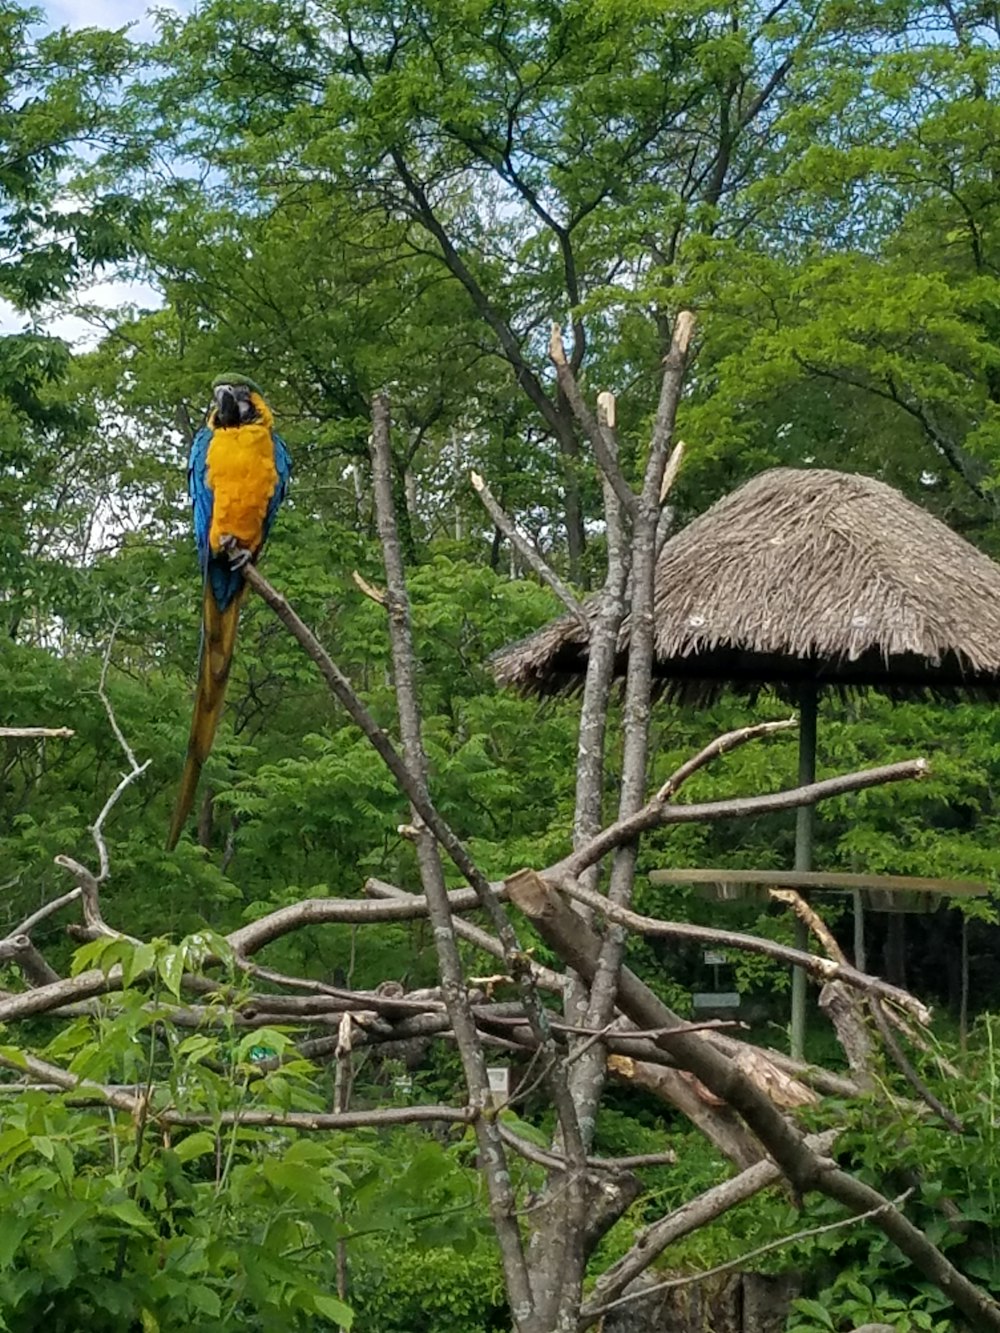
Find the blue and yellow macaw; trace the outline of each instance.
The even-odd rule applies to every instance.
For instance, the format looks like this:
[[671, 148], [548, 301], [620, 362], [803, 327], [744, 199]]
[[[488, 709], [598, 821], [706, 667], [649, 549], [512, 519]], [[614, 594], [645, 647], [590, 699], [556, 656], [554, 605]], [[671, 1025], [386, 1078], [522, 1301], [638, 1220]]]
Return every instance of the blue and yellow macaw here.
[[222, 709], [245, 587], [241, 566], [258, 558], [286, 493], [291, 467], [287, 446], [273, 428], [273, 416], [256, 383], [235, 373], [216, 379], [205, 425], [195, 435], [189, 455], [188, 487], [193, 506], [193, 524], [204, 583], [202, 639], [198, 686], [185, 765], [167, 841], [167, 850], [174, 849], [191, 809], [202, 768], [210, 752]]

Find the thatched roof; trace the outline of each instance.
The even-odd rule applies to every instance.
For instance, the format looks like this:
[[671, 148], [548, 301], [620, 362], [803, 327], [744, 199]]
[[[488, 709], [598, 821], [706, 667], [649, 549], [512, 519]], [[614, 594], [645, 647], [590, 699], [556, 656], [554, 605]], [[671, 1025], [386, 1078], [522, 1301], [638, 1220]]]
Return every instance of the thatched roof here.
[[[846, 688], [871, 686], [896, 694], [964, 690], [1000, 696], [1000, 567], [922, 508], [873, 478], [827, 470], [775, 469], [760, 475], [714, 505], [666, 544], [657, 563], [655, 590], [657, 674], [669, 694], [703, 702], [730, 686], [752, 692], [769, 683], [792, 693], [803, 680]], [[569, 614], [494, 655], [493, 668], [500, 682], [533, 692], [548, 693], [580, 686], [586, 663], [586, 634]], [[628, 624], [620, 640], [622, 669], [627, 655]]]

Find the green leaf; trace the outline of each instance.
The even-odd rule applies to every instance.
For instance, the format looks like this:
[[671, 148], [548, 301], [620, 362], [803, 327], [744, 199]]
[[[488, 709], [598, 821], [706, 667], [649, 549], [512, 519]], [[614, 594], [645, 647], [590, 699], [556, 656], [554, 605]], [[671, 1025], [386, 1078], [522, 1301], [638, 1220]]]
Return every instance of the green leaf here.
[[819, 1326], [824, 1329], [835, 1330], [836, 1325], [832, 1316], [825, 1306], [810, 1298], [798, 1298], [793, 1303], [793, 1309], [798, 1313], [809, 1314]]
[[353, 1326], [354, 1314], [353, 1310], [342, 1301], [335, 1297], [321, 1294], [316, 1294], [313, 1299], [313, 1304], [317, 1313], [322, 1315], [330, 1321], [343, 1327], [349, 1329]]
[[102, 1205], [101, 1212], [106, 1215], [111, 1216], [126, 1224], [128, 1227], [147, 1232], [154, 1231], [153, 1226], [149, 1218], [143, 1214], [134, 1201], [130, 1199], [125, 1199], [110, 1204]]
[[49, 1237], [52, 1245], [59, 1245], [74, 1230], [83, 1219], [92, 1213], [92, 1206], [87, 1202], [80, 1200], [73, 1200], [62, 1205], [57, 1218], [53, 1225]]
[[202, 1156], [213, 1154], [217, 1151], [217, 1140], [215, 1135], [207, 1131], [198, 1131], [185, 1137], [173, 1145], [173, 1150], [179, 1160], [186, 1163]]
[[123, 960], [123, 979], [126, 986], [130, 985], [135, 978], [152, 970], [156, 963], [157, 951], [154, 942], [143, 942], [131, 949]]
[[0, 1214], [0, 1270], [7, 1269], [13, 1262], [22, 1241], [32, 1224], [29, 1217], [8, 1212]]
[[179, 998], [181, 985], [186, 963], [186, 956], [184, 947], [178, 946], [163, 953], [157, 961], [157, 970], [169, 992]]

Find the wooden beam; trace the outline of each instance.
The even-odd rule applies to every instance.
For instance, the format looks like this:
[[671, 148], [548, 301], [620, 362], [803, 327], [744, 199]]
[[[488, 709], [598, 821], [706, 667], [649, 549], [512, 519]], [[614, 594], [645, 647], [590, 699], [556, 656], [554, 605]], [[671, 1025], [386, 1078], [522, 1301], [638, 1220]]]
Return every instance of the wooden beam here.
[[652, 869], [647, 876], [652, 884], [685, 884], [756, 885], [848, 892], [858, 888], [893, 893], [916, 892], [955, 897], [975, 897], [989, 895], [992, 886], [982, 882], [936, 878], [830, 872], [713, 868]]

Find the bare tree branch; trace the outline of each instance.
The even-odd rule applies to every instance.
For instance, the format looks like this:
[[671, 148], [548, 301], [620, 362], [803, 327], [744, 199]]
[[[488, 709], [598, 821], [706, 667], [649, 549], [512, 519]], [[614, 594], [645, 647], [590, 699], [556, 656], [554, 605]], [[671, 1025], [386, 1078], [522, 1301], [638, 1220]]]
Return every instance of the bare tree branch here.
[[482, 1115], [478, 1107], [467, 1106], [458, 1108], [446, 1105], [421, 1105], [409, 1107], [394, 1107], [336, 1113], [284, 1112], [244, 1109], [236, 1111], [222, 1111], [216, 1114], [183, 1112], [168, 1110], [153, 1115], [156, 1122], [173, 1126], [210, 1127], [220, 1124], [226, 1125], [286, 1127], [309, 1131], [332, 1131], [368, 1127], [436, 1122], [463, 1124], [477, 1124]]
[[26, 933], [13, 933], [0, 942], [0, 961], [11, 961], [17, 965], [31, 986], [44, 986], [60, 980], [59, 975], [48, 963]]
[[[489, 1105], [491, 1093], [482, 1046], [477, 1032], [461, 964], [438, 845], [422, 820], [423, 811], [432, 809], [427, 789], [427, 766], [414, 678], [414, 663], [408, 599], [392, 495], [389, 407], [387, 399], [381, 394], [374, 399], [371, 449], [374, 496], [387, 579], [386, 604], [388, 612], [398, 711], [409, 785], [418, 799], [410, 798], [415, 820], [419, 820], [416, 839], [418, 860], [433, 933], [444, 996], [472, 1105], [481, 1109]], [[534, 1305], [508, 1165], [495, 1119], [476, 1117], [476, 1134], [508, 1291], [514, 1309], [524, 1312], [516, 1321], [527, 1331], [539, 1325], [528, 1313]]]
[[[800, 967], [822, 982], [841, 980], [854, 988], [889, 999], [926, 1025], [930, 1020], [930, 1011], [913, 995], [879, 978], [859, 971], [847, 962], [826, 959], [762, 937], [681, 922], [669, 922], [646, 916], [610, 903], [603, 895], [582, 889], [578, 884], [560, 880], [557, 885], [570, 897], [583, 901], [610, 920], [644, 935], [668, 938], [684, 938], [768, 956], [777, 961]], [[517, 905], [521, 907], [521, 892], [536, 881], [547, 882], [534, 871], [521, 871], [507, 879], [508, 892]]]
[[[588, 1169], [615, 1172], [627, 1171], [646, 1167], [677, 1164], [677, 1153], [671, 1150], [664, 1152], [614, 1158], [586, 1156], [585, 1163]], [[565, 1156], [542, 1148], [518, 1135], [507, 1126], [500, 1123], [500, 1132], [502, 1139], [524, 1158], [557, 1171], [572, 1169], [572, 1165]]]
[[753, 818], [761, 814], [796, 808], [874, 786], [900, 781], [921, 779], [931, 771], [927, 759], [919, 758], [827, 779], [795, 788], [755, 797], [740, 797], [701, 804], [669, 805], [655, 797], [633, 815], [621, 819], [609, 826], [589, 843], [546, 871], [544, 876], [557, 884], [565, 874], [573, 878], [623, 843], [653, 828], [691, 822], [711, 822], [733, 818]]
[[576, 418], [590, 442], [602, 473], [611, 485], [626, 514], [634, 515], [637, 505], [637, 498], [621, 471], [615, 451], [610, 445], [605, 429], [591, 411], [582, 394], [565, 352], [560, 326], [553, 323], [549, 346], [549, 356], [556, 369], [558, 383]]
[[907, 1057], [888, 1021], [881, 1000], [874, 995], [868, 998], [872, 1014], [883, 1041], [891, 1057], [917, 1095], [956, 1134], [964, 1134], [964, 1126], [956, 1114], [943, 1104], [920, 1077]]
[[493, 521], [527, 563], [551, 589], [578, 621], [585, 633], [589, 634], [590, 623], [586, 610], [572, 591], [548, 564], [528, 538], [521, 533], [496, 500], [482, 476], [475, 471], [470, 471], [470, 482]]
[[721, 735], [678, 768], [656, 793], [655, 801], [664, 802], [672, 798], [683, 783], [696, 772], [716, 758], [752, 740], [796, 727], [798, 723], [797, 718], [793, 717], [786, 720], [766, 722], [745, 727]]
[[[454, 917], [453, 926], [457, 935], [480, 950], [500, 959], [504, 957], [503, 947], [494, 936], [459, 917]], [[371, 877], [365, 884], [365, 892], [377, 897], [400, 901], [413, 901], [425, 905], [422, 900], [402, 889]], [[562, 991], [566, 984], [566, 977], [532, 960], [529, 964], [532, 977], [537, 985], [546, 989]], [[449, 901], [453, 900], [454, 895], [449, 895]], [[453, 902], [452, 911], [456, 910]]]
[[120, 622], [120, 618], [112, 628], [102, 661], [102, 667], [98, 687], [98, 694], [104, 707], [113, 732], [127, 759], [130, 771], [134, 772], [139, 769], [138, 762], [119, 725], [106, 690], [107, 677], [112, 649]]
[[379, 589], [373, 585], [367, 580], [355, 569], [352, 573], [352, 578], [355, 584], [364, 595], [377, 604], [384, 607], [386, 603], [386, 595], [384, 591]]
[[[795, 1189], [804, 1195], [813, 1189], [848, 1206], [854, 1214], [868, 1213], [884, 1233], [923, 1274], [940, 1289], [978, 1329], [1000, 1331], [1000, 1306], [990, 1295], [965, 1278], [947, 1257], [881, 1193], [812, 1151], [801, 1132], [747, 1076], [700, 1035], [681, 1034], [669, 1043], [672, 1055], [714, 1094], [729, 1103], [741, 1116], [774, 1159]], [[595, 974], [602, 946], [598, 938], [541, 880], [525, 878], [510, 889], [515, 903], [526, 913], [544, 939], [586, 978]], [[618, 993], [620, 1006], [639, 1026], [676, 1025], [682, 1021], [633, 975], [623, 968]]]
[[31, 1079], [51, 1084], [65, 1091], [86, 1093], [119, 1110], [135, 1115], [138, 1107], [138, 1097], [130, 1092], [94, 1081], [68, 1072], [50, 1062], [42, 1060], [26, 1052], [19, 1052], [16, 1058], [0, 1053], [0, 1065], [25, 1074]]
[[913, 1189], [909, 1189], [894, 1200], [886, 1200], [861, 1213], [857, 1213], [836, 1221], [811, 1227], [774, 1240], [710, 1269], [655, 1283], [596, 1308], [589, 1322], [613, 1310], [655, 1294], [706, 1280], [737, 1268], [743, 1268], [751, 1261], [764, 1255], [802, 1240], [872, 1220], [892, 1209], [896, 1209], [913, 1194]]
[[49, 728], [45, 727], [6, 727], [0, 727], [0, 740], [7, 739], [71, 738], [76, 734], [73, 729], [66, 727]]
[[29, 935], [36, 925], [47, 918], [81, 897], [82, 890], [78, 887], [57, 898], [52, 900], [22, 920], [10, 934], [22, 934]]
[[[631, 538], [632, 586], [629, 619], [629, 647], [624, 689], [622, 766], [619, 787], [619, 822], [635, 814], [643, 806], [647, 777], [654, 649], [654, 585], [657, 524], [670, 444], [687, 367], [688, 353], [696, 322], [691, 311], [681, 311], [675, 320], [671, 344], [666, 357], [641, 491], [634, 512]], [[587, 1015], [587, 1022], [598, 1027], [608, 1022], [614, 1010], [617, 981], [624, 953], [624, 932], [613, 926], [606, 933], [596, 974], [592, 983]], [[635, 838], [627, 838], [616, 847], [611, 866], [607, 895], [611, 903], [629, 906], [633, 893], [638, 845]]]
[[[712, 1188], [646, 1227], [637, 1237], [630, 1250], [600, 1276], [580, 1312], [580, 1330], [584, 1329], [597, 1320], [612, 1301], [671, 1244], [699, 1229], [764, 1189], [782, 1180], [781, 1171], [771, 1160], [764, 1159], [747, 1168], [734, 1177]], [[829, 1152], [841, 1130], [831, 1129], [809, 1137], [807, 1141], [812, 1150], [824, 1156]]]
[[826, 924], [816, 911], [797, 890], [788, 888], [771, 888], [768, 892], [770, 899], [790, 905], [796, 915], [815, 936], [826, 952], [828, 957], [841, 965], [847, 962], [846, 956]]
[[106, 974], [98, 969], [92, 969], [71, 978], [62, 979], [23, 993], [0, 997], [0, 1023], [6, 1022], [46, 1012], [64, 1005], [123, 988], [121, 967], [115, 966]]
[[[331, 692], [376, 750], [422, 819], [474, 890], [479, 904], [483, 908], [505, 950], [505, 956], [516, 961], [521, 952], [511, 927], [503, 913], [492, 887], [472, 860], [461, 841], [430, 802], [425, 792], [387, 736], [315, 636], [293, 610], [285, 599], [261, 574], [256, 566], [248, 563], [242, 570], [245, 580], [271, 608], [317, 665]], [[410, 903], [365, 903], [364, 908], [373, 909], [364, 919], [375, 919], [385, 911], [384, 919], [404, 919], [411, 911]], [[403, 915], [394, 918], [395, 911]]]

